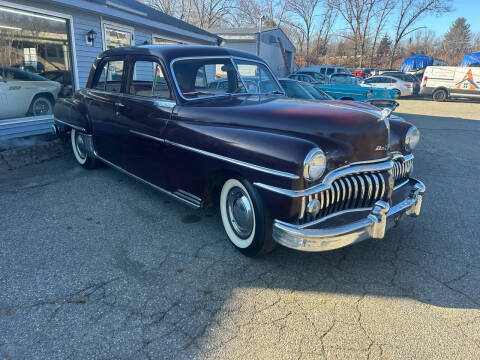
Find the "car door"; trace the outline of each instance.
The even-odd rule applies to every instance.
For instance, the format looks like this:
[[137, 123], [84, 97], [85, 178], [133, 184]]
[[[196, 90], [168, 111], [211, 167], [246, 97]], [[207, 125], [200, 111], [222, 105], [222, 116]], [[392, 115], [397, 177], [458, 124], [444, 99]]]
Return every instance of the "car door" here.
[[0, 118], [15, 117], [23, 117], [27, 115], [29, 110], [30, 102], [35, 92], [35, 86], [26, 80], [28, 80], [24, 71], [13, 68], [3, 68], [1, 72], [2, 78], [2, 84], [0, 87], [0, 97], [3, 97], [0, 100], [5, 105], [0, 112]]
[[120, 103], [121, 95], [124, 79], [125, 59], [119, 58], [105, 58], [98, 66], [93, 80], [92, 87], [86, 91], [85, 101], [93, 130], [93, 139], [95, 150], [100, 157], [118, 166], [122, 166], [123, 160], [123, 145], [127, 133], [125, 129], [120, 126], [116, 120], [116, 107]]
[[117, 124], [128, 131], [122, 145], [123, 157], [122, 167], [129, 172], [157, 186], [163, 187], [166, 181], [164, 157], [165, 146], [164, 139], [164, 132], [176, 103], [164, 74], [164, 67], [153, 57], [130, 57], [129, 62], [129, 68], [125, 91], [116, 109]]

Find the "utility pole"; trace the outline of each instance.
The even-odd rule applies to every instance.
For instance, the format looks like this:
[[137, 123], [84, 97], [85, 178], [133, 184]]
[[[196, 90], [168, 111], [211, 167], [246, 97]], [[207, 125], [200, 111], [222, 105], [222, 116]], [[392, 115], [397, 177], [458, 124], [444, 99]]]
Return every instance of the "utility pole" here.
[[257, 54], [255, 55], [260, 56], [260, 49], [261, 37], [263, 21], [265, 18], [264, 14], [263, 16], [262, 14], [259, 18], [258, 34], [257, 43], [257, 48], [256, 50]]

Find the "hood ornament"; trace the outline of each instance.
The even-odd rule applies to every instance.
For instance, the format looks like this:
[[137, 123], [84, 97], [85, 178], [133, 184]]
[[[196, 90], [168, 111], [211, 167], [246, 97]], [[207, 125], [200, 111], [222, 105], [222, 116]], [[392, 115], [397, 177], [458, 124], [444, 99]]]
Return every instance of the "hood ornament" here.
[[386, 147], [387, 152], [390, 148], [390, 117], [392, 113], [393, 110], [388, 108], [383, 108], [381, 112], [381, 119], [384, 123], [387, 129], [388, 142], [386, 146]]

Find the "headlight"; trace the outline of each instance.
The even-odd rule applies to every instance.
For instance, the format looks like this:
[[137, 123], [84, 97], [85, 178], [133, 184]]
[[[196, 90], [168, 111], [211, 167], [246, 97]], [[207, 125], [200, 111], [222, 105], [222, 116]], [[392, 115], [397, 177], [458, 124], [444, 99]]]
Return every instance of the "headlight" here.
[[318, 148], [313, 148], [307, 155], [304, 161], [304, 166], [303, 175], [306, 180], [310, 181], [314, 181], [319, 179], [323, 174], [326, 168], [326, 157], [323, 151]]
[[372, 98], [371, 97], [373, 93], [373, 90], [370, 89], [366, 94], [367, 99], [368, 98]]
[[413, 151], [414, 149], [417, 145], [419, 141], [420, 137], [420, 133], [418, 129], [414, 126], [411, 126], [409, 130], [407, 132], [405, 138], [405, 142], [406, 150]]

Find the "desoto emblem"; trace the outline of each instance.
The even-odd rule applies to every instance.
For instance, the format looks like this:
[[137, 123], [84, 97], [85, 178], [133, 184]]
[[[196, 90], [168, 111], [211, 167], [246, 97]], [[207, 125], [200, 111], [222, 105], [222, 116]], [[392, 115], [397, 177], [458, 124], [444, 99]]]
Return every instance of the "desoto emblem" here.
[[375, 150], [378, 151], [386, 151], [387, 149], [387, 147], [383, 146], [379, 146], [381, 145], [377, 146], [376, 146]]

